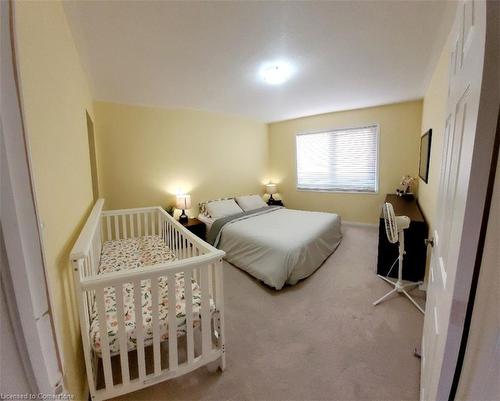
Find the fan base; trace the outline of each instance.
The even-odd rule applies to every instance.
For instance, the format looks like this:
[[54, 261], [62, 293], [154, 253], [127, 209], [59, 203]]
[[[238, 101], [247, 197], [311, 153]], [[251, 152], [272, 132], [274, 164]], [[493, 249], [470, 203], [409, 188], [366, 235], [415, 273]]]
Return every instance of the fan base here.
[[380, 278], [395, 287], [392, 290], [379, 299], [373, 303], [374, 306], [379, 304], [392, 294], [395, 293], [400, 293], [406, 296], [421, 313], [425, 313], [423, 309], [416, 302], [410, 295], [405, 288], [412, 286], [416, 286], [422, 284], [422, 281], [416, 282], [408, 282], [404, 283], [404, 282], [398, 279], [397, 281], [393, 281], [386, 277], [381, 275], [376, 275]]

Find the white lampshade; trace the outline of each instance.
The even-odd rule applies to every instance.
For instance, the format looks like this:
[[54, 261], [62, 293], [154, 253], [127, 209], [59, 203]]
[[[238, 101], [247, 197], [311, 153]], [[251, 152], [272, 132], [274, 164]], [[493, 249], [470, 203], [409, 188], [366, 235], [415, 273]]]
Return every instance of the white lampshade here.
[[191, 207], [191, 196], [189, 195], [178, 195], [176, 199], [176, 208], [179, 209], [183, 210], [190, 209]]
[[266, 193], [271, 195], [277, 193], [277, 188], [276, 184], [268, 184], [264, 187], [266, 187]]

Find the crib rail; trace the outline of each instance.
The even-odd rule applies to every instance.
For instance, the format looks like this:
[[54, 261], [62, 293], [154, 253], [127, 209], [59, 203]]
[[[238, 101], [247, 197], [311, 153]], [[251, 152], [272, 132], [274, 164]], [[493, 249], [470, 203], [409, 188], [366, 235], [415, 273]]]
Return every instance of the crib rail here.
[[107, 211], [102, 212], [102, 218], [101, 227], [103, 241], [133, 238], [151, 235], [158, 235], [162, 237], [166, 243], [174, 252], [178, 259], [182, 259], [203, 254], [220, 251], [203, 241], [181, 225], [176, 220], [160, 207], [142, 208]]
[[[225, 366], [224, 329], [224, 312], [222, 274], [222, 259], [225, 254], [195, 236], [159, 207], [106, 211], [102, 211], [104, 200], [98, 200], [71, 253], [79, 311], [86, 368], [92, 400], [104, 400], [187, 373], [209, 363], [217, 363], [222, 370]], [[175, 260], [160, 264], [102, 274], [98, 274], [100, 252], [104, 241], [141, 237], [149, 235], [159, 236], [175, 255]], [[134, 347], [129, 346], [130, 338], [126, 331], [126, 324], [130, 318], [124, 306], [128, 296], [125, 289], [132, 291], [135, 318]], [[116, 307], [116, 331], [110, 330], [108, 323], [107, 301], [106, 294], [114, 290]], [[161, 319], [160, 310], [160, 283], [166, 283], [168, 311], [166, 321]], [[100, 343], [99, 353], [90, 334], [92, 321], [97, 317]], [[144, 287], [151, 298], [150, 309], [143, 302]], [[184, 305], [185, 321], [178, 321], [177, 312]], [[196, 307], [193, 295], [194, 288], [199, 292], [200, 300]], [[143, 318], [148, 312], [151, 320], [148, 326], [143, 326]], [[179, 299], [176, 295], [177, 290], [184, 290], [184, 297]], [[114, 340], [118, 345], [111, 346], [110, 340]], [[99, 388], [100, 375], [104, 384]]]
[[[99, 199], [95, 204], [81, 232], [70, 253], [72, 261], [88, 256], [91, 246], [98, 242], [101, 246], [101, 237], [96, 238], [96, 234], [100, 229], [100, 221], [104, 203], [104, 199]], [[100, 255], [100, 248], [99, 253]]]

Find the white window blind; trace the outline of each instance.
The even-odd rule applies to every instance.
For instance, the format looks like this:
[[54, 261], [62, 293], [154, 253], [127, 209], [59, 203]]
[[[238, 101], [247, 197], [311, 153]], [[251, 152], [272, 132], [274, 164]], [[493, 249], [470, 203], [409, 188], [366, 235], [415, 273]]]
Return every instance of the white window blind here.
[[378, 192], [378, 125], [372, 125], [360, 127], [339, 129], [316, 133], [298, 134], [296, 138], [297, 154], [297, 189], [302, 190], [361, 192]]

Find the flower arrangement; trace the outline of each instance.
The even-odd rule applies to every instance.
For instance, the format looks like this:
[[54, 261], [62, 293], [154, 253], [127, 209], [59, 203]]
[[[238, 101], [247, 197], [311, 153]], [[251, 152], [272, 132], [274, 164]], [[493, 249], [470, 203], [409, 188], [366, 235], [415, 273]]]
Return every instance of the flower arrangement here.
[[167, 213], [173, 217], [174, 215], [175, 209], [174, 205], [169, 205], [164, 208]]
[[405, 175], [407, 176], [402, 177], [402, 179], [399, 186], [396, 190], [397, 195], [400, 196], [408, 196], [408, 195], [412, 196], [411, 187], [412, 183], [416, 180], [416, 177], [413, 177], [409, 175]]

